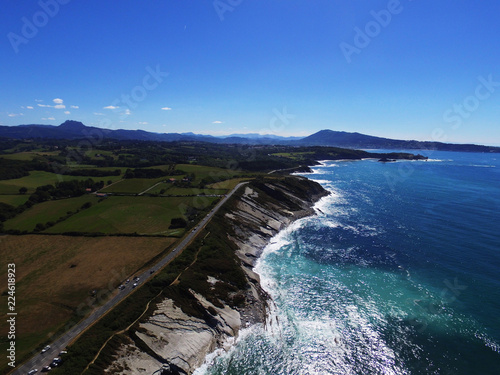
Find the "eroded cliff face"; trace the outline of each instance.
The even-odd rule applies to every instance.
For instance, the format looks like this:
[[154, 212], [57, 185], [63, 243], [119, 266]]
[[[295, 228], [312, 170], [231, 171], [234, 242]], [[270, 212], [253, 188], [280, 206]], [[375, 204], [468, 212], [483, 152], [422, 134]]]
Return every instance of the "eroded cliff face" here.
[[[190, 298], [195, 298], [198, 307], [204, 309], [204, 315], [195, 317], [187, 313], [171, 299], [167, 298], [157, 305], [153, 313], [141, 323], [133, 333], [134, 341], [124, 344], [117, 352], [115, 361], [105, 372], [116, 374], [151, 374], [164, 366], [163, 374], [190, 374], [202, 364], [207, 354], [218, 348], [230, 345], [242, 327], [252, 324], [265, 322], [268, 295], [260, 287], [258, 275], [251, 270], [271, 237], [294, 220], [315, 213], [311, 206], [320, 198], [328, 194], [320, 185], [301, 177], [288, 177], [254, 181], [240, 188], [229, 208], [225, 210], [219, 219], [227, 230], [227, 237], [234, 246], [239, 265], [244, 272], [246, 283], [245, 289], [240, 291], [243, 302], [237, 304], [224, 301], [216, 305], [200, 293], [189, 288]], [[206, 281], [215, 288], [220, 281], [215, 277], [207, 274]]]

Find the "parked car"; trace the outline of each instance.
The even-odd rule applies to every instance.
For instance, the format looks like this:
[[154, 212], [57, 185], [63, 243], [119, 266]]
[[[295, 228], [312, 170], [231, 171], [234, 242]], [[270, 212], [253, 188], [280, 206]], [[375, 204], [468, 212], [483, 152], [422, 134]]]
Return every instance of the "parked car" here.
[[44, 347], [41, 352], [42, 354], [46, 352], [51, 349], [50, 345], [48, 345]]
[[42, 372], [47, 372], [51, 371], [51, 367], [49, 366], [44, 366], [41, 371]]
[[28, 374], [28, 375], [32, 375], [37, 373], [38, 371], [38, 369], [33, 369], [29, 371]]
[[137, 287], [138, 284], [136, 283], [134, 283], [132, 287], [133, 288]]

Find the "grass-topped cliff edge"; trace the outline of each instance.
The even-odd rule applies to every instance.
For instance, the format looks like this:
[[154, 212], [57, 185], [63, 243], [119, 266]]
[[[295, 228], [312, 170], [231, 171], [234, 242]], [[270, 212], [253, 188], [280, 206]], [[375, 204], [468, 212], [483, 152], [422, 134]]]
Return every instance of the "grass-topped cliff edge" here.
[[[92, 362], [84, 374], [102, 374], [105, 369], [111, 373], [130, 373], [136, 371], [140, 358], [140, 366], [153, 370], [164, 364], [170, 364], [173, 373], [189, 373], [200, 364], [206, 354], [222, 342], [227, 334], [236, 335], [240, 325], [250, 322], [263, 322], [265, 317], [266, 297], [258, 282], [258, 277], [251, 270], [253, 263], [271, 237], [292, 221], [312, 212], [311, 207], [319, 198], [328, 194], [319, 184], [306, 178], [296, 176], [260, 177], [241, 187], [217, 213], [201, 234], [169, 265], [85, 333], [70, 347], [64, 366], [54, 370], [53, 374], [69, 374], [80, 373]], [[173, 308], [201, 332], [196, 342], [183, 342], [172, 327], [165, 323], [162, 329], [158, 319], [176, 311], [165, 311], [165, 301], [173, 301]], [[203, 349], [194, 357], [185, 354], [189, 363], [180, 358], [174, 358], [160, 348], [168, 346], [173, 337], [176, 337], [176, 356], [190, 345], [200, 344]], [[238, 317], [239, 325], [228, 327], [221, 315], [230, 314], [229, 309]], [[176, 322], [178, 329], [186, 330], [181, 321]]]

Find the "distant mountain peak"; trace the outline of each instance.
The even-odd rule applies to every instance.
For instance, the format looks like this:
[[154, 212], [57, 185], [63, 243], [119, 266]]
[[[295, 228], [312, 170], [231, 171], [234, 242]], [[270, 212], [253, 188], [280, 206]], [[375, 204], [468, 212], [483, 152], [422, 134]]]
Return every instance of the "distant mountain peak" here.
[[79, 130], [87, 127], [81, 122], [72, 120], [67, 120], [58, 127], [67, 130], [71, 129], [74, 130]]
[[79, 139], [89, 136], [85, 131], [99, 131], [102, 137], [121, 140], [158, 141], [170, 142], [179, 141], [195, 141], [232, 144], [265, 145], [319, 146], [325, 146], [358, 149], [375, 149], [414, 150], [418, 149], [431, 150], [478, 152], [491, 152], [500, 153], [500, 147], [473, 145], [449, 144], [430, 141], [409, 141], [385, 138], [353, 132], [338, 131], [325, 129], [303, 138], [293, 137], [282, 137], [268, 134], [262, 135], [257, 133], [243, 134], [233, 134], [229, 136], [217, 136], [195, 134], [191, 132], [182, 134], [176, 133], [155, 133], [142, 130], [129, 130], [121, 129], [113, 130], [85, 126], [81, 121], [68, 120], [58, 126], [33, 124], [17, 126], [0, 126], [0, 137], [19, 139], [41, 138], [52, 139]]

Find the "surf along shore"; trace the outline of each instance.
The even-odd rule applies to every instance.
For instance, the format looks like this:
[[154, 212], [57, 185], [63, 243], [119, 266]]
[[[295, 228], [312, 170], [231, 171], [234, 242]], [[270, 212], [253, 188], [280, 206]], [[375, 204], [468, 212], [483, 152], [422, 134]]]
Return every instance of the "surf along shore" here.
[[142, 373], [149, 374], [163, 368], [162, 374], [191, 374], [202, 364], [208, 354], [227, 345], [238, 336], [240, 329], [256, 323], [265, 324], [268, 296], [261, 287], [259, 277], [252, 269], [270, 239], [281, 230], [297, 219], [314, 214], [313, 204], [330, 193], [317, 183], [301, 176], [270, 176], [252, 181], [239, 189], [224, 207], [220, 209], [202, 233], [176, 261], [183, 264], [172, 266], [180, 271], [176, 276], [168, 267], [150, 283], [157, 285], [163, 283], [163, 289], [140, 320], [111, 341], [101, 352], [87, 373], [106, 373], [119, 374]]

